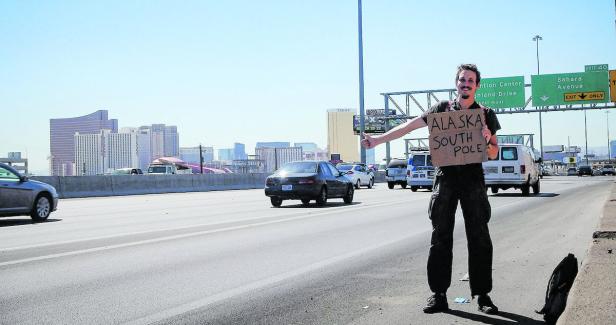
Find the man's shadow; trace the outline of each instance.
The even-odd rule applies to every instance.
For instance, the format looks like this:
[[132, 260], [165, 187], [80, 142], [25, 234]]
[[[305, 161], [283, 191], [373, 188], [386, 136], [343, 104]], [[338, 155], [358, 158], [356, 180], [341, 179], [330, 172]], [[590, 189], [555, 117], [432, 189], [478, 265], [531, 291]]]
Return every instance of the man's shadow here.
[[500, 311], [497, 314], [493, 315], [510, 319], [509, 320], [505, 320], [484, 315], [471, 313], [459, 310], [454, 310], [450, 309], [450, 310], [444, 312], [444, 313], [482, 323], [486, 324], [499, 325], [528, 324], [532, 325], [541, 324], [546, 324], [542, 321], [539, 321], [534, 319], [519, 315], [511, 313]]

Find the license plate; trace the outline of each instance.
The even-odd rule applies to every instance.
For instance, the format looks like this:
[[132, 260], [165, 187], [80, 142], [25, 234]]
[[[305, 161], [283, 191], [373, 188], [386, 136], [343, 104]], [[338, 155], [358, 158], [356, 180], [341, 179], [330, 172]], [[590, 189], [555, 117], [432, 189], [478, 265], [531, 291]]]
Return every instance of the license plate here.
[[285, 191], [291, 191], [292, 189], [292, 185], [282, 185], [282, 190]]
[[512, 166], [505, 166], [507, 167], [503, 167], [502, 170], [503, 173], [513, 173], [514, 171], [514, 167]]

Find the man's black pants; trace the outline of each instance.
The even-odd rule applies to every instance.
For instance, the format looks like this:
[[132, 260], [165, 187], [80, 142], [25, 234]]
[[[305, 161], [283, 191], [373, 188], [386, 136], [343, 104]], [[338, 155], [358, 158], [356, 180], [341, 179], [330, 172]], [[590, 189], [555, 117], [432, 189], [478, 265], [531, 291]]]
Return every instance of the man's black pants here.
[[468, 246], [468, 256], [469, 278], [472, 296], [489, 293], [492, 288], [492, 263], [493, 249], [488, 227], [488, 222], [491, 216], [491, 209], [486, 192], [483, 171], [480, 165], [475, 168], [456, 168], [445, 173], [439, 173], [436, 177], [433, 188], [433, 193], [429, 207], [429, 214], [433, 227], [430, 250], [427, 267], [428, 281], [431, 291], [437, 293], [445, 293], [451, 284], [452, 271], [453, 247], [453, 234], [456, 210], [459, 200], [463, 213]]

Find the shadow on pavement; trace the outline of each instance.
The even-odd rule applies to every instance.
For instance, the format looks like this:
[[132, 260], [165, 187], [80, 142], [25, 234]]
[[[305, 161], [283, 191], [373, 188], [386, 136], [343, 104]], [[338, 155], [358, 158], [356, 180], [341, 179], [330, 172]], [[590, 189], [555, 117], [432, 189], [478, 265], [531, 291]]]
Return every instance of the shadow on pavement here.
[[[500, 311], [495, 315], [490, 315], [476, 314], [463, 311], [459, 310], [450, 310], [445, 312], [444, 313], [482, 323], [486, 324], [499, 325], [524, 324], [529, 324], [533, 325], [538, 324], [546, 324], [542, 321], [539, 321], [534, 319], [519, 315], [511, 313]], [[501, 319], [499, 318], [507, 318], [507, 320]]]
[[[561, 195], [557, 193], [540, 193], [536, 195], [535, 194], [531, 194], [527, 196], [526, 197], [531, 198], [536, 197], [534, 198], [547, 197], [555, 197]], [[495, 194], [490, 195], [492, 196], [499, 197], [525, 197], [520, 193], [499, 193]]]
[[18, 226], [22, 225], [41, 224], [52, 222], [62, 221], [62, 219], [48, 219], [44, 222], [39, 222], [39, 223], [32, 221], [33, 220], [29, 218], [27, 219], [0, 219], [0, 227]]
[[304, 206], [303, 204], [296, 204], [284, 205], [284, 202], [283, 205], [278, 209], [293, 208], [319, 208], [317, 209], [326, 208], [330, 208], [344, 206], [351, 206], [360, 204], [363, 202], [357, 202], [355, 201], [349, 204], [347, 204], [343, 202], [329, 202], [329, 201], [323, 206], [319, 206], [313, 201], [308, 204], [308, 205]]

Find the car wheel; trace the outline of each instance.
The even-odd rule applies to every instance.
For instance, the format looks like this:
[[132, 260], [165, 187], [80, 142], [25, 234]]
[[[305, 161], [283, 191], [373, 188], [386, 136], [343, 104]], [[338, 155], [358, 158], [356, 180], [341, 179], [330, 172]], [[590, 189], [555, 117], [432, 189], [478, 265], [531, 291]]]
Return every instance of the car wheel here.
[[533, 194], [538, 195], [540, 191], [540, 180], [538, 179], [536, 183], [532, 186], [533, 192]]
[[388, 182], [388, 187], [389, 189], [393, 189], [395, 184], [392, 182]]
[[373, 187], [374, 183], [374, 179], [372, 178], [371, 177], [368, 184], [368, 188], [371, 189]]
[[493, 194], [497, 194], [499, 190], [499, 188], [495, 186], [493, 186], [491, 187], [491, 191]]
[[352, 203], [354, 194], [354, 190], [353, 186], [348, 186], [347, 192], [345, 196], [343, 198], [345, 204], [349, 204]]
[[310, 199], [301, 199], [301, 201], [304, 206], [308, 206], [310, 201]]
[[270, 197], [271, 202], [272, 206], [276, 207], [280, 207], [282, 204], [283, 200], [281, 198], [277, 197]]
[[401, 185], [403, 189], [406, 189], [407, 185], [407, 183], [405, 182], [401, 184]]
[[358, 179], [355, 185], [355, 188], [358, 189], [360, 188], [361, 184], [360, 180]]
[[326, 187], [323, 187], [320, 192], [318, 198], [317, 196], [316, 201], [317, 205], [322, 206], [326, 204], [327, 200], [327, 191]]
[[410, 187], [411, 191], [416, 192], [418, 189], [418, 187], [416, 186], [412, 186]]
[[50, 200], [48, 196], [44, 195], [39, 195], [34, 203], [33, 208], [31, 212], [31, 217], [33, 221], [38, 222], [42, 222], [46, 220], [50, 214], [52, 209]]
[[524, 196], [528, 196], [530, 191], [530, 185], [528, 184], [524, 184], [525, 185], [522, 185], [521, 189], [523, 197]]

